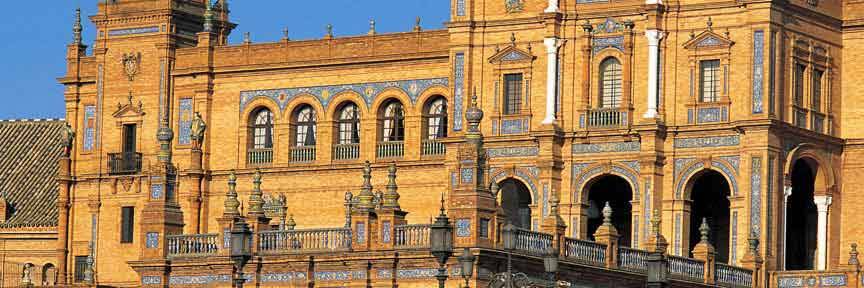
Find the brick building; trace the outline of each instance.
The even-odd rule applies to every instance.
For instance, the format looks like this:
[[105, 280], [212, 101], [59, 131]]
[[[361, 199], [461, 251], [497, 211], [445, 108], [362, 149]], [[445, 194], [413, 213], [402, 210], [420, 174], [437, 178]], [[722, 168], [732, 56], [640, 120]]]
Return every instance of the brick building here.
[[[229, 44], [226, 37], [235, 29], [226, 1], [178, 0], [99, 1], [93, 47], [83, 45], [79, 22], [67, 51], [67, 73], [59, 80], [65, 87], [66, 117], [77, 135], [69, 157], [60, 157], [56, 259], [58, 282], [124, 286], [230, 285], [232, 271], [227, 242], [238, 218], [253, 227], [254, 258], [243, 270], [248, 282], [263, 286], [346, 287], [384, 286], [425, 287], [433, 285], [436, 266], [429, 252], [429, 219], [437, 216], [440, 196], [455, 229], [455, 245], [480, 257], [470, 284], [484, 286], [492, 275], [502, 271], [501, 228], [511, 222], [526, 244], [516, 256], [516, 266], [533, 278], [543, 278], [537, 256], [549, 246], [558, 248], [563, 261], [560, 278], [572, 283], [632, 286], [644, 282], [645, 255], [668, 242], [669, 272], [679, 286], [707, 284], [784, 287], [816, 281], [824, 285], [860, 285], [855, 245], [864, 231], [854, 222], [864, 203], [853, 191], [864, 183], [854, 177], [864, 167], [864, 104], [859, 103], [856, 61], [862, 61], [864, 1], [732, 0], [451, 0], [450, 20], [444, 30], [424, 30], [419, 21], [413, 31], [378, 35], [372, 22], [368, 35], [335, 38], [329, 26], [320, 39], [296, 41], [286, 36], [278, 42]], [[460, 285], [455, 258], [451, 259], [449, 288]]]

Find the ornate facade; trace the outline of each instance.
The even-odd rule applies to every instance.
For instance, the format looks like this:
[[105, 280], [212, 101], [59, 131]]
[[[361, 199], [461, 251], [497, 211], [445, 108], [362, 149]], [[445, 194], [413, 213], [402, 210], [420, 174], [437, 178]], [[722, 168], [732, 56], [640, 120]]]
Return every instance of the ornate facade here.
[[[97, 28], [91, 54], [81, 40], [80, 22], [67, 52], [67, 73], [59, 80], [65, 87], [66, 115], [77, 136], [61, 178], [58, 201], [57, 269], [62, 283], [94, 283], [111, 286], [230, 285], [229, 238], [236, 219], [245, 219], [255, 231], [253, 260], [244, 268], [246, 280], [264, 286], [365, 287], [371, 285], [432, 286], [435, 269], [428, 248], [428, 219], [438, 214], [440, 196], [455, 227], [455, 247], [470, 247], [480, 258], [471, 286], [484, 285], [491, 274], [501, 271], [500, 232], [510, 222], [529, 240], [516, 268], [536, 273], [538, 245], [558, 247], [565, 262], [560, 279], [578, 283], [607, 282], [627, 286], [645, 280], [627, 273], [645, 268], [639, 254], [668, 244], [670, 270], [682, 286], [698, 283], [782, 287], [813, 281], [840, 286], [861, 282], [849, 256], [864, 232], [855, 222], [864, 203], [853, 191], [864, 183], [854, 176], [864, 168], [864, 114], [857, 75], [864, 2], [785, 0], [451, 0], [450, 20], [443, 30], [416, 29], [405, 33], [377, 34], [373, 25], [366, 36], [335, 38], [329, 26], [322, 39], [260, 43], [229, 44], [226, 39], [236, 25], [230, 21], [227, 1], [177, 0], [99, 1], [99, 13], [89, 18]], [[457, 287], [459, 271], [451, 264], [448, 286]]]

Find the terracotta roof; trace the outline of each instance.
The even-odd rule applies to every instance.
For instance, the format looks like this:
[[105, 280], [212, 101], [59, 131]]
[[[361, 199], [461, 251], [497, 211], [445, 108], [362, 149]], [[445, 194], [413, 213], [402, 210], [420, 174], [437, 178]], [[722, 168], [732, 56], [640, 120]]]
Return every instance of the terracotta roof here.
[[59, 189], [55, 177], [58, 171], [58, 160], [62, 153], [62, 133], [65, 122], [61, 120], [48, 119], [46, 120], [28, 120], [0, 121], [0, 194], [8, 202], [6, 222], [0, 224], [0, 228], [31, 227], [52, 227], [57, 225], [57, 214], [56, 201]]

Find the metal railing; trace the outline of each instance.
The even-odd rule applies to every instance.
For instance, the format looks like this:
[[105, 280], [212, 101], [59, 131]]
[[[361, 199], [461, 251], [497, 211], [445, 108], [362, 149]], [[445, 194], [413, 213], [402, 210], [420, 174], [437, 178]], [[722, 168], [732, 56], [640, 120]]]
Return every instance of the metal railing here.
[[553, 235], [514, 227], [513, 231], [515, 238], [514, 249], [532, 255], [542, 256], [548, 253], [548, 249], [552, 246]]
[[135, 152], [124, 152], [122, 153], [108, 153], [108, 159], [109, 173], [113, 175], [136, 174], [141, 172], [142, 154]]
[[385, 141], [377, 143], [376, 148], [376, 156], [379, 158], [398, 158], [404, 156], [404, 141]]
[[681, 279], [688, 280], [692, 280], [700, 282], [704, 281], [704, 272], [705, 263], [702, 261], [694, 259], [676, 256], [668, 256], [667, 261], [667, 266], [670, 276]]
[[268, 164], [272, 163], [273, 157], [273, 149], [250, 149], [247, 153], [247, 163], [250, 164], [257, 165], [264, 164]]
[[429, 239], [431, 224], [414, 224], [412, 225], [398, 225], [394, 227], [395, 240], [394, 245], [396, 249], [415, 248], [426, 248], [430, 247]]
[[607, 245], [602, 244], [590, 241], [571, 238], [564, 238], [564, 257], [571, 260], [588, 264], [599, 265], [604, 265], [606, 260], [606, 251]]
[[422, 155], [444, 155], [446, 152], [446, 146], [442, 143], [437, 140], [428, 139], [430, 140], [423, 140], [422, 145], [422, 149], [421, 151]]
[[647, 251], [641, 250], [625, 247], [619, 247], [618, 252], [618, 267], [624, 270], [638, 272], [643, 272], [647, 271], [647, 263], [646, 261], [650, 253]]
[[587, 113], [587, 128], [612, 128], [623, 127], [627, 125], [628, 117], [628, 112], [623, 111], [619, 108], [599, 108], [597, 109], [589, 110]]
[[744, 268], [731, 266], [723, 263], [715, 263], [715, 282], [726, 287], [752, 287], [752, 271]]
[[356, 143], [350, 144], [336, 144], [334, 147], [334, 160], [350, 160], [359, 158], [360, 150], [360, 145]]
[[217, 254], [219, 245], [218, 234], [188, 234], [184, 235], [170, 235], [166, 236], [166, 247], [168, 251], [168, 256], [174, 257], [181, 256], [207, 256]]
[[263, 231], [257, 233], [258, 241], [258, 251], [262, 253], [285, 252], [289, 253], [298, 252], [342, 251], [347, 251], [351, 249], [351, 238], [352, 232], [350, 228], [326, 228], [322, 229], [292, 230]]
[[316, 157], [316, 146], [299, 146], [291, 148], [291, 163], [298, 163], [311, 162], [315, 161]]

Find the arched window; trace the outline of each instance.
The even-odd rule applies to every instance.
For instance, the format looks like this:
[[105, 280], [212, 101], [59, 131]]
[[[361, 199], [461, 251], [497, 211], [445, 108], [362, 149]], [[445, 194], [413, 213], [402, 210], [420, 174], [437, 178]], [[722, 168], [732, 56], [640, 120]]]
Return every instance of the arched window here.
[[359, 125], [360, 121], [359, 116], [359, 111], [357, 105], [353, 103], [345, 103], [340, 109], [338, 113], [339, 116], [338, 121], [338, 144], [356, 144], [360, 142], [359, 129]]
[[261, 108], [254, 113], [250, 122], [251, 140], [251, 149], [273, 149], [273, 114], [268, 108]]
[[294, 146], [299, 147], [312, 146], [316, 146], [317, 120], [315, 109], [308, 105], [302, 105], [294, 114]]
[[424, 110], [424, 120], [426, 135], [425, 134], [426, 139], [431, 140], [447, 137], [448, 128], [447, 125], [448, 121], [447, 114], [447, 102], [445, 98], [438, 96], [429, 101]]
[[601, 62], [600, 67], [600, 79], [599, 92], [600, 108], [616, 108], [620, 106], [622, 101], [622, 65], [615, 57], [609, 57]]
[[381, 122], [382, 126], [381, 128], [382, 136], [381, 140], [385, 142], [392, 141], [404, 141], [404, 110], [401, 102], [394, 100], [390, 100], [384, 105], [381, 116]]

